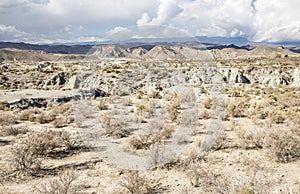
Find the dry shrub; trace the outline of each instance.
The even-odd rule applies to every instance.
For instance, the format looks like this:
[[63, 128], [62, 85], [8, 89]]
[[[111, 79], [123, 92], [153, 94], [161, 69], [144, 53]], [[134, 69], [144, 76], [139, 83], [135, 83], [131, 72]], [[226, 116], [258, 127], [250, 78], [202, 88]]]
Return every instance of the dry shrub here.
[[212, 145], [211, 148], [213, 150], [218, 150], [225, 149], [227, 146], [227, 135], [225, 131], [223, 130], [222, 130], [218, 132], [215, 138], [215, 140]]
[[271, 121], [277, 124], [281, 124], [284, 123], [285, 119], [284, 114], [283, 112], [278, 110], [276, 111], [272, 110], [274, 111], [270, 111], [269, 114], [270, 119], [271, 117]]
[[205, 109], [205, 111], [204, 109], [200, 116], [201, 119], [209, 119], [211, 116], [211, 112], [210, 111]]
[[105, 131], [105, 133], [109, 136], [117, 138], [121, 138], [126, 137], [130, 134], [130, 131], [127, 129], [121, 126], [121, 124], [115, 119], [111, 113], [109, 114], [104, 114], [100, 116], [100, 121], [102, 126]]
[[167, 101], [171, 101], [177, 98], [178, 100], [177, 94], [169, 90], [163, 90], [162, 94], [164, 99]]
[[61, 114], [66, 116], [72, 114], [73, 110], [72, 107], [72, 103], [69, 102], [69, 103], [60, 104], [55, 106], [53, 106], [51, 111], [54, 115], [58, 115]]
[[131, 194], [140, 194], [157, 193], [161, 193], [163, 189], [164, 188], [160, 187], [159, 180], [150, 180], [140, 174], [140, 172], [136, 170], [127, 170], [125, 173], [125, 174], [120, 183], [120, 186], [124, 188], [125, 190]]
[[39, 188], [35, 188], [38, 193], [45, 194], [70, 194], [77, 193], [77, 189], [75, 184], [74, 186], [74, 182], [77, 178], [78, 180], [78, 175], [72, 170], [67, 170], [65, 171], [59, 175], [59, 177], [45, 184], [42, 184]]
[[100, 99], [100, 100], [97, 107], [98, 109], [98, 110], [102, 111], [103, 110], [108, 110], [108, 106], [107, 102], [103, 99]]
[[145, 135], [135, 135], [130, 138], [129, 143], [130, 146], [137, 150], [142, 149], [147, 149], [152, 145], [155, 143], [160, 141], [160, 137], [156, 134], [147, 134]]
[[294, 130], [289, 130], [277, 129], [270, 133], [268, 143], [268, 148], [269, 146], [271, 152], [275, 157], [278, 162], [288, 163], [289, 162], [299, 159], [300, 155], [300, 138], [299, 133], [298, 133]]
[[59, 132], [60, 139], [61, 145], [65, 147], [65, 149], [69, 151], [76, 150], [84, 149], [86, 148], [82, 141], [80, 139], [78, 134], [72, 133], [65, 131], [61, 131], [63, 132]]
[[14, 114], [10, 112], [1, 111], [0, 118], [0, 126], [6, 126], [14, 124], [18, 123], [17, 122], [17, 120]]
[[203, 102], [203, 104], [206, 109], [211, 109], [212, 107], [213, 102], [211, 98], [206, 98]]
[[278, 192], [274, 192], [274, 185], [276, 185], [281, 181], [277, 179], [278, 178], [271, 175], [274, 175], [274, 169], [270, 167], [264, 166], [262, 164], [263, 162], [259, 160], [255, 160], [248, 158], [247, 159], [246, 163], [246, 168], [243, 174], [238, 176], [241, 180], [235, 187], [235, 193], [240, 194], [248, 194], [269, 193], [276, 193]]
[[19, 113], [18, 116], [21, 121], [28, 121], [35, 122], [36, 120], [37, 114], [38, 116], [41, 112], [41, 110], [36, 108], [31, 108], [26, 110], [25, 110]]
[[226, 111], [229, 116], [236, 117], [243, 117], [247, 116], [245, 114], [249, 107], [249, 104], [242, 100], [241, 101], [229, 102], [227, 102], [226, 107]]
[[230, 193], [230, 183], [228, 178], [217, 169], [214, 168], [208, 164], [202, 161], [197, 160], [193, 160], [185, 167], [185, 171], [193, 187], [201, 187], [202, 192], [207, 193]]
[[66, 125], [70, 123], [70, 122], [69, 118], [61, 115], [57, 116], [52, 122], [52, 125], [56, 128], [61, 128], [66, 126]]
[[33, 144], [26, 142], [25, 142], [13, 147], [10, 151], [11, 153], [10, 164], [13, 170], [25, 175], [31, 175], [35, 174], [39, 171], [41, 162], [39, 156], [36, 152], [36, 150]]
[[0, 136], [15, 136], [19, 134], [25, 134], [29, 131], [28, 130], [26, 127], [14, 126], [3, 126], [2, 128], [1, 126]]
[[201, 148], [204, 150], [209, 151], [207, 150], [212, 150], [214, 151], [223, 149], [227, 148], [227, 136], [226, 132], [222, 129], [215, 129], [217, 130], [210, 129], [212, 130], [207, 133], [213, 133], [211, 134], [203, 137], [205, 138], [201, 141]]
[[255, 148], [261, 149], [265, 146], [266, 140], [266, 131], [265, 131], [261, 129], [250, 129], [246, 130], [245, 128], [239, 128], [237, 131], [237, 136], [240, 138], [241, 142], [241, 147], [244, 149], [257, 149]]
[[148, 97], [151, 98], [157, 99], [161, 99], [162, 97], [160, 94], [160, 90], [156, 89], [154, 89], [154, 90], [149, 93], [148, 92]]
[[142, 99], [142, 102], [135, 104], [135, 112], [138, 114], [136, 115], [147, 117], [145, 118], [150, 118], [154, 113], [154, 109], [155, 105], [153, 100], [148, 100], [144, 99], [143, 101]]
[[[30, 134], [22, 140], [16, 145], [11, 149], [11, 164], [14, 169], [19, 172], [24, 172], [28, 174], [36, 173], [40, 166], [40, 159], [48, 156], [52, 157], [63, 156], [67, 155], [81, 149], [85, 149], [86, 148], [83, 144], [79, 139], [77, 135], [66, 132], [62, 132], [47, 131], [36, 134]], [[63, 153], [63, 155], [60, 154]]]
[[175, 100], [167, 104], [167, 110], [169, 117], [170, 120], [172, 121], [176, 121], [180, 112], [177, 110], [180, 108], [180, 104], [178, 100]]
[[36, 115], [36, 117], [35, 121], [41, 124], [49, 123], [53, 121], [55, 119], [55, 115], [49, 112], [44, 111], [44, 112], [39, 113], [41, 114]]
[[153, 145], [159, 143], [160, 143], [164, 140], [171, 138], [172, 134], [174, 130], [172, 126], [167, 126], [167, 125], [162, 128], [163, 129], [158, 129], [158, 131], [153, 131], [152, 133], [140, 135], [136, 135], [132, 136], [129, 140], [129, 145], [136, 150], [144, 149], [148, 149]]

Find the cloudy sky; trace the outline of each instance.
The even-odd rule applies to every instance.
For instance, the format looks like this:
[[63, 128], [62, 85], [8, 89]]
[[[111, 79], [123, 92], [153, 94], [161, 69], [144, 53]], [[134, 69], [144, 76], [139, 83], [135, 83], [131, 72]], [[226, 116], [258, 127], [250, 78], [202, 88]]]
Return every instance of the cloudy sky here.
[[272, 42], [281, 41], [300, 41], [300, 16], [299, 12], [300, 4], [300, 0], [180, 0], [0, 0], [0, 41], [6, 41], [38, 43], [77, 42], [99, 41], [117, 37], [136, 38], [144, 37], [179, 36], [183, 35], [190, 36], [213, 36], [236, 37], [244, 37], [253, 41], [268, 41]]

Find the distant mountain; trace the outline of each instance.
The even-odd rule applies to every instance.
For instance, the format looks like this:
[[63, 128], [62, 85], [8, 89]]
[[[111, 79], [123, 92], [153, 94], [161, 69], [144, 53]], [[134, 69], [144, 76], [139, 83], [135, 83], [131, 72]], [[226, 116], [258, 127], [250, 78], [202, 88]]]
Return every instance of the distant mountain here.
[[65, 45], [41, 45], [24, 43], [20, 43], [4, 42], [0, 42], [0, 49], [5, 48], [12, 48], [24, 50], [34, 50], [43, 51], [48, 53], [67, 54], [84, 54], [88, 52], [92, 47], [94, 45], [69, 45], [71, 46]]
[[196, 36], [197, 41], [198, 41], [202, 43], [206, 43], [220, 45], [232, 45], [232, 44], [240, 46], [245, 45], [253, 43], [245, 38], [237, 37], [232, 38], [224, 37], [218, 37], [220, 36], [214, 37], [200, 36]]

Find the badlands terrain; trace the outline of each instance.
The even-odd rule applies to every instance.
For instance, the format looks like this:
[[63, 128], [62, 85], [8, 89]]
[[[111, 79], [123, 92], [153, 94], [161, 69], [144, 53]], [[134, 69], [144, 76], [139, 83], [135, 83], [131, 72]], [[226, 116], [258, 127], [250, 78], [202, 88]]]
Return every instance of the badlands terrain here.
[[139, 193], [235, 193], [240, 194], [277, 193], [295, 194], [300, 192], [300, 55], [297, 48], [291, 49], [282, 47], [254, 46], [237, 47], [233, 45], [225, 46], [204, 45], [194, 42], [187, 43], [107, 45], [85, 46], [46, 47], [40, 50], [24, 45], [12, 48], [1, 47], [0, 52], [1, 63], [0, 72], [0, 193]]

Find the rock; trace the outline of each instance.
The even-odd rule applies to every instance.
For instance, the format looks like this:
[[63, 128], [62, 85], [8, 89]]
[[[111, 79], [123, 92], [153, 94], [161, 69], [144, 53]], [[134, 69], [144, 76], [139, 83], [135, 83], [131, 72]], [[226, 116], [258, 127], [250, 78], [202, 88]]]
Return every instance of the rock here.
[[76, 101], [81, 99], [81, 96], [79, 95], [76, 95], [72, 96], [60, 97], [42, 98], [25, 98], [14, 102], [8, 103], [3, 104], [4, 107], [11, 109], [24, 110], [30, 108], [40, 108], [44, 107], [45, 108], [50, 105], [53, 105], [66, 103], [72, 101]]
[[291, 85], [293, 87], [300, 87], [300, 71], [297, 67], [294, 71], [293, 77], [293, 81]]
[[58, 73], [50, 78], [45, 84], [43, 88], [48, 88], [57, 89], [59, 88], [66, 83], [66, 79], [65, 74], [64, 72], [59, 72], [61, 73]]
[[225, 81], [226, 81], [230, 84], [240, 83], [249, 84], [252, 82], [245, 76], [241, 70], [233, 68], [234, 69], [230, 69], [228, 68], [226, 69], [221, 69], [221, 75], [222, 73], [225, 77]]
[[5, 59], [1, 57], [0, 58], [0, 64], [2, 64], [3, 63]]
[[79, 88], [80, 82], [77, 76], [72, 76], [65, 85], [62, 89], [65, 90], [70, 90]]
[[83, 99], [91, 99], [91, 98], [95, 99], [99, 97], [107, 97], [110, 95], [104, 91], [100, 89], [92, 89], [86, 90], [82, 89], [80, 90], [82, 98]]
[[53, 71], [54, 69], [54, 68], [53, 64], [52, 64], [48, 62], [40, 62], [37, 66], [37, 71], [45, 72], [46, 71]]
[[269, 86], [273, 86], [282, 85], [282, 84], [284, 85], [288, 85], [288, 83], [284, 78], [277, 76], [266, 76], [266, 78], [265, 76], [261, 82], [263, 84], [265, 84]]
[[41, 98], [24, 98], [26, 99], [21, 99], [17, 101], [10, 103], [5, 104], [5, 107], [12, 109], [16, 109], [23, 110], [30, 108], [38, 108], [47, 107], [47, 103], [45, 99]]

